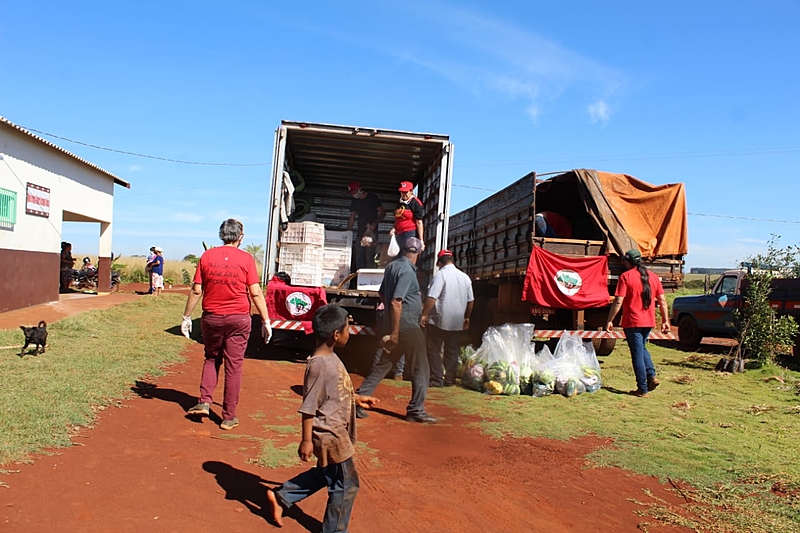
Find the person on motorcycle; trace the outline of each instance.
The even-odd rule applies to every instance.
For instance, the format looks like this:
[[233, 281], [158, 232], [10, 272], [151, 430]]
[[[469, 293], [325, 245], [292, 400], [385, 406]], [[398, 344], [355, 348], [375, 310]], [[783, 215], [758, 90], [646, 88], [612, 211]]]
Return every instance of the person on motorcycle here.
[[83, 265], [81, 270], [87, 271], [91, 271], [96, 270], [96, 267], [91, 263], [91, 259], [88, 257], [84, 257], [82, 261]]

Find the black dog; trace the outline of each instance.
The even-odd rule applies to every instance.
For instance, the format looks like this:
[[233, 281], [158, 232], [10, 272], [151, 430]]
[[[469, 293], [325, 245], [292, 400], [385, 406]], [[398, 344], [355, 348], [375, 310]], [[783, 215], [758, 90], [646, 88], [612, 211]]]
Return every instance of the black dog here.
[[35, 356], [39, 353], [45, 353], [45, 349], [47, 337], [48, 334], [46, 328], [47, 325], [45, 321], [40, 321], [37, 327], [30, 327], [20, 326], [24, 333], [25, 337], [25, 343], [19, 355], [21, 358], [25, 353], [25, 349], [31, 344], [36, 344]]

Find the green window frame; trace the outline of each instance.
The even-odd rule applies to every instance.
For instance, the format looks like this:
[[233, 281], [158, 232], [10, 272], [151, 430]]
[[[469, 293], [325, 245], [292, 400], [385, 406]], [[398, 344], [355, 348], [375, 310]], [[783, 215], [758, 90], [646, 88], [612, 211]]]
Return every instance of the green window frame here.
[[0, 224], [8, 225], [12, 225], [16, 224], [17, 202], [17, 193], [0, 187]]

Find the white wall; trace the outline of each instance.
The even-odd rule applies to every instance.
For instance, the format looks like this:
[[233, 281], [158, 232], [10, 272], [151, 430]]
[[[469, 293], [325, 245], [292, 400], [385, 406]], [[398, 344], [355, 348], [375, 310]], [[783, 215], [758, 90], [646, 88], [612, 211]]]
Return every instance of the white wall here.
[[[16, 224], [12, 230], [0, 228], [0, 248], [44, 252], [59, 252], [62, 232], [63, 211], [68, 211], [96, 222], [111, 223], [113, 216], [113, 202], [114, 182], [112, 178], [10, 127], [0, 124], [0, 187], [17, 192], [17, 211]], [[28, 182], [50, 189], [50, 214], [48, 218], [25, 214], [26, 186]]]

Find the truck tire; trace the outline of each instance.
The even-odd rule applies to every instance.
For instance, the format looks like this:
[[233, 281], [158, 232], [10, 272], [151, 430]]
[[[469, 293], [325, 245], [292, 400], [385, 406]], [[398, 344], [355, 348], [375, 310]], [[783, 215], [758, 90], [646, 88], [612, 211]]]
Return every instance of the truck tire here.
[[702, 339], [702, 335], [693, 317], [686, 315], [680, 318], [678, 326], [678, 332], [679, 342], [685, 346], [696, 347], [700, 345]]
[[601, 339], [592, 339], [592, 343], [597, 356], [607, 356], [611, 354], [614, 350], [617, 339], [613, 338], [603, 338]]

